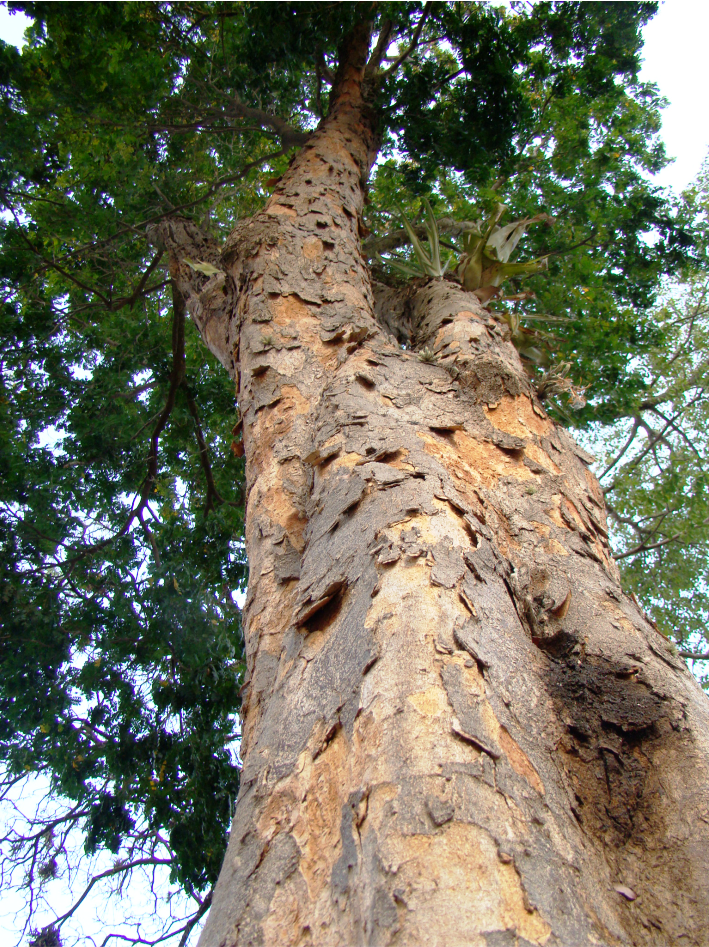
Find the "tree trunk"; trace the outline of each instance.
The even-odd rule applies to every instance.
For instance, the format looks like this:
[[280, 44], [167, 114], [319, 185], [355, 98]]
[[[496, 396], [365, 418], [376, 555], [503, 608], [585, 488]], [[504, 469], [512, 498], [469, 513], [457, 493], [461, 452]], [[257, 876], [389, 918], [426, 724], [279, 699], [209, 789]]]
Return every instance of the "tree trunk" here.
[[707, 888], [709, 817], [709, 704], [681, 660], [635, 604], [622, 594], [608, 545], [602, 494], [582, 450], [544, 414], [504, 327], [459, 286], [445, 280], [414, 286], [404, 296], [383, 290], [376, 307], [357, 232], [365, 179], [377, 148], [361, 81], [367, 42], [359, 37], [340, 71], [331, 113], [296, 159], [262, 213], [237, 227], [222, 255], [236, 308], [223, 333], [237, 369], [247, 467], [249, 587], [244, 616], [248, 670], [243, 703], [242, 784], [227, 855], [201, 942], [204, 947], [243, 945], [548, 945], [709, 943]]

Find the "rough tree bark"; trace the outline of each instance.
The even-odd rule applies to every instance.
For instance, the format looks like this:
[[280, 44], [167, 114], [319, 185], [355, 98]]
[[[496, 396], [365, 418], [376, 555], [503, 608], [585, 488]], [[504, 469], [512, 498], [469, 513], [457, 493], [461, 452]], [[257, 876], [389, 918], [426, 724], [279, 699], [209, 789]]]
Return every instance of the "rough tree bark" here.
[[[172, 251], [172, 271], [210, 347], [236, 375], [247, 466], [249, 586], [244, 616], [248, 669], [243, 708], [243, 776], [230, 845], [201, 942], [202, 946], [400, 944], [452, 945], [709, 944], [709, 704], [681, 660], [634, 602], [622, 594], [608, 545], [603, 498], [583, 450], [543, 412], [505, 329], [473, 297], [451, 282], [439, 281], [373, 294], [357, 231], [366, 179], [378, 146], [362, 79], [368, 36], [354, 35], [340, 69], [329, 116], [300, 152], [261, 214], [238, 225], [222, 252], [180, 224], [153, 237]], [[226, 275], [207, 279], [179, 261], [190, 256], [219, 263]]]

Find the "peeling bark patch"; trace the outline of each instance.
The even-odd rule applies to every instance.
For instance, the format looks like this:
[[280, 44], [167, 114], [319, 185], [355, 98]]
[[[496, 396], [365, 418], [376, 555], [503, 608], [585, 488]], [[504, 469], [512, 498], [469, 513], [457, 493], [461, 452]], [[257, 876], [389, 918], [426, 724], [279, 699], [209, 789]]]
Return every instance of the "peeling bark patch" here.
[[495, 427], [511, 435], [526, 439], [533, 435], [544, 436], [550, 431], [551, 423], [546, 419], [540, 418], [534, 411], [530, 399], [524, 395], [514, 398], [504, 395], [497, 404], [484, 407], [485, 414]]
[[467, 741], [496, 761], [502, 756], [502, 751], [497, 739], [499, 726], [493, 712], [482, 693], [476, 693], [471, 686], [470, 678], [459, 665], [450, 663], [443, 667], [441, 675], [448, 698], [456, 714], [452, 726], [453, 732], [462, 739]]
[[354, 837], [354, 824], [356, 817], [356, 810], [359, 800], [356, 794], [351, 794], [349, 801], [342, 806], [340, 837], [342, 853], [332, 870], [331, 881], [334, 900], [341, 910], [345, 910], [350, 884], [350, 877], [358, 862], [358, 853]]
[[341, 596], [346, 588], [346, 583], [344, 579], [336, 579], [331, 581], [323, 588], [319, 589], [319, 593], [314, 600], [312, 596], [307, 599], [300, 607], [295, 620], [296, 626], [303, 626], [318, 612], [337, 598]]
[[367, 463], [360, 466], [361, 475], [367, 480], [372, 480], [382, 487], [390, 486], [404, 482], [410, 476], [409, 472], [391, 466], [387, 464], [374, 462], [375, 463]]
[[431, 573], [431, 584], [452, 590], [465, 574], [465, 568], [463, 564], [462, 551], [459, 547], [454, 546], [450, 539], [434, 546], [432, 552], [434, 563]]
[[453, 819], [455, 812], [455, 806], [450, 800], [446, 800], [434, 795], [428, 795], [425, 800], [426, 808], [435, 826], [441, 826]]
[[469, 491], [472, 495], [469, 503], [476, 505], [475, 489], [481, 485], [495, 486], [500, 477], [510, 476], [520, 480], [528, 480], [534, 478], [532, 472], [521, 463], [517, 462], [494, 445], [471, 437], [464, 431], [455, 431], [445, 438], [421, 432], [417, 435], [423, 442], [425, 451], [440, 462], [446, 469], [451, 471], [458, 489], [465, 496]]
[[517, 774], [521, 776], [541, 795], [545, 794], [544, 787], [539, 776], [526, 755], [504, 727], [500, 727], [499, 742], [508, 761]]
[[279, 835], [267, 849], [258, 868], [260, 883], [258, 891], [253, 892], [238, 926], [238, 938], [244, 942], [256, 945], [264, 945], [262, 925], [269, 915], [273, 899], [279, 886], [285, 882], [297, 870], [299, 862], [299, 851], [295, 841], [290, 835]]
[[[498, 861], [495, 844], [486, 831], [476, 824], [449, 821], [431, 834], [408, 834], [392, 842], [388, 848], [398, 865], [397, 888], [406, 903], [410, 919], [409, 937], [402, 942], [442, 947], [474, 942], [470, 936], [472, 925], [491, 932], [511, 930], [516, 932], [518, 940], [535, 946], [547, 943], [552, 930], [537, 911], [525, 909], [523, 889], [515, 867]], [[417, 918], [426, 918], [422, 926], [417, 926]]]
[[292, 545], [288, 537], [286, 537], [283, 544], [282, 551], [276, 555], [274, 566], [275, 577], [277, 582], [282, 583], [294, 579], [298, 579], [300, 575], [300, 554], [296, 548]]
[[474, 622], [469, 621], [462, 624], [459, 624], [454, 627], [454, 636], [455, 640], [464, 650], [468, 652], [482, 670], [489, 667], [493, 656], [486, 657], [484, 644], [479, 641]]

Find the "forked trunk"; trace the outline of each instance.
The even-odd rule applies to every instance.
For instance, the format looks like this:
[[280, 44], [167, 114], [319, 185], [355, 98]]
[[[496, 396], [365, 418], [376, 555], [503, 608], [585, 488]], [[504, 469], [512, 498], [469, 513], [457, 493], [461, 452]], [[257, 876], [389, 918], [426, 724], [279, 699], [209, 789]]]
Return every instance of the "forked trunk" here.
[[203, 947], [246, 945], [548, 945], [709, 943], [709, 704], [680, 659], [634, 603], [622, 594], [607, 542], [603, 497], [582, 450], [543, 413], [504, 327], [458, 286], [443, 280], [412, 288], [405, 299], [385, 290], [376, 309], [357, 230], [366, 177], [376, 149], [361, 89], [364, 40], [341, 69], [335, 107], [286, 174], [264, 211], [235, 230], [223, 255], [238, 300], [230, 337], [238, 370], [248, 482], [247, 545], [251, 575], [244, 615], [248, 668], [243, 710], [243, 776], [230, 844], [202, 940]]

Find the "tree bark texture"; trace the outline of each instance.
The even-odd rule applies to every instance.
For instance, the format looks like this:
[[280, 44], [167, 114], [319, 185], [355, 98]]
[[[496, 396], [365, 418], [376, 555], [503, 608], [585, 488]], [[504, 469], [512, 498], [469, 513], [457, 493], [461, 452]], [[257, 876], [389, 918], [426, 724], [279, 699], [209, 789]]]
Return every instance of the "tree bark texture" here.
[[223, 298], [209, 345], [236, 369], [247, 469], [246, 539], [251, 573], [244, 615], [248, 671], [243, 703], [242, 784], [227, 855], [200, 945], [207, 947], [246, 945], [461, 945], [709, 944], [709, 704], [688, 670], [636, 604], [622, 593], [608, 543], [603, 498], [583, 451], [548, 418], [535, 396], [505, 327], [456, 284], [441, 280], [375, 294], [360, 249], [359, 219], [376, 141], [362, 87], [364, 45], [356, 46], [340, 72], [332, 112], [298, 155], [261, 214], [237, 226], [221, 255]]

